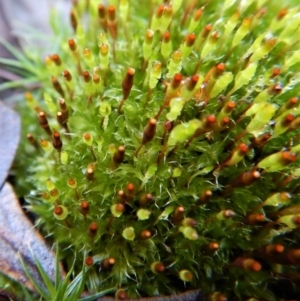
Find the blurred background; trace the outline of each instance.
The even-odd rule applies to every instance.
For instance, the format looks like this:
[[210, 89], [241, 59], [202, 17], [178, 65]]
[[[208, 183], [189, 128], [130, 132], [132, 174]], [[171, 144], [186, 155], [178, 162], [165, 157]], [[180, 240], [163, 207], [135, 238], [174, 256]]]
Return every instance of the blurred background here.
[[[0, 0], [0, 58], [13, 58], [13, 56], [3, 44], [3, 40], [20, 49], [26, 49], [27, 45], [34, 46], [40, 53], [41, 57], [45, 57], [51, 47], [51, 42], [52, 32], [49, 23], [49, 18], [54, 9], [61, 18], [61, 24], [63, 25], [69, 22], [68, 18], [72, 0]], [[8, 70], [5, 65], [0, 63], [0, 84], [9, 81], [17, 80], [17, 76]], [[13, 94], [12, 90], [0, 91], [0, 100], [8, 99]]]

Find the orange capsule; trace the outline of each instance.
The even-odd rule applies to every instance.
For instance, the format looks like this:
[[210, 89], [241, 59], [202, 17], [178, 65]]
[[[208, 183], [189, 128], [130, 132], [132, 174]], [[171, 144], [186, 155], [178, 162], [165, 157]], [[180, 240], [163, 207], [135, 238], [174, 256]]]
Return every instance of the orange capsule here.
[[77, 20], [75, 14], [76, 13], [72, 10], [71, 9], [70, 16], [70, 20], [73, 30], [76, 31], [77, 25]]
[[126, 195], [127, 199], [130, 199], [134, 196], [135, 192], [135, 185], [131, 183], [129, 183], [128, 185], [127, 183], [126, 190]]
[[209, 243], [207, 248], [209, 249], [207, 250], [213, 251], [217, 251], [219, 248], [220, 247], [218, 243], [216, 242], [212, 242], [210, 243]]
[[128, 68], [127, 72], [123, 81], [122, 82], [123, 95], [123, 99], [125, 100], [127, 99], [129, 95], [133, 85], [133, 81], [135, 72], [135, 69], [131, 68]]
[[120, 164], [124, 161], [125, 155], [125, 147], [123, 146], [119, 146], [116, 152], [114, 153], [113, 160], [115, 164]]
[[152, 272], [156, 274], [159, 274], [164, 272], [165, 270], [165, 265], [163, 263], [159, 262], [155, 262], [151, 264], [151, 268], [150, 266]]
[[111, 257], [104, 259], [101, 263], [101, 267], [106, 270], [109, 270], [110, 269], [115, 265], [116, 261], [113, 257]]
[[122, 301], [127, 299], [127, 295], [125, 290], [121, 289], [118, 289], [115, 294], [116, 299]]
[[29, 143], [37, 149], [38, 149], [38, 144], [36, 140], [32, 134], [28, 133], [26, 136]]
[[85, 216], [89, 213], [89, 203], [85, 200], [83, 200], [80, 204], [80, 209], [79, 209], [81, 214]]
[[202, 205], [208, 203], [212, 196], [212, 192], [211, 190], [207, 190], [203, 192], [200, 196], [197, 202], [197, 205]]
[[149, 142], [153, 139], [156, 131], [157, 120], [153, 118], [151, 119], [150, 119], [145, 129], [143, 134], [142, 145], [144, 145]]
[[48, 135], [52, 135], [52, 132], [49, 126], [47, 118], [45, 113], [41, 111], [40, 113], [39, 111], [38, 117], [39, 123], [41, 127], [45, 130]]
[[184, 207], [180, 206], [176, 208], [174, 212], [173, 217], [176, 222], [179, 222], [183, 220], [185, 211]]
[[149, 193], [145, 193], [147, 194], [144, 194], [140, 197], [139, 202], [139, 204], [141, 207], [146, 206], [153, 200], [153, 195]]
[[52, 144], [55, 149], [59, 151], [61, 151], [63, 144], [60, 138], [60, 136], [59, 132], [55, 131], [53, 134], [52, 140]]
[[88, 256], [88, 257], [85, 258], [85, 264], [88, 266], [92, 266], [94, 263], [93, 257]]
[[53, 54], [51, 57], [52, 61], [54, 62], [56, 66], [60, 66], [61, 64], [61, 60], [58, 54]]
[[69, 49], [73, 52], [75, 52], [77, 48], [77, 45], [74, 39], [69, 39], [68, 41]]
[[98, 227], [97, 223], [93, 222], [89, 225], [88, 230], [88, 235], [92, 237], [96, 236], [98, 228]]
[[125, 203], [127, 199], [126, 195], [124, 190], [119, 190], [117, 196], [119, 200], [121, 203]]
[[142, 240], [145, 240], [151, 238], [152, 234], [149, 230], [143, 230], [142, 232], [141, 230], [140, 236]]
[[62, 97], [64, 98], [64, 92], [61, 85], [56, 77], [52, 77], [52, 85], [53, 87], [61, 96]]

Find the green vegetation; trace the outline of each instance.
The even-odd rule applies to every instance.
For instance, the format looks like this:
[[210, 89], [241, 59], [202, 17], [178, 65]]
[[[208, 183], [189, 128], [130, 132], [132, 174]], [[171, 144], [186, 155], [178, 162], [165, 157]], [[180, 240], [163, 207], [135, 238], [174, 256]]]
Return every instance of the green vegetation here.
[[[199, 287], [214, 300], [268, 300], [277, 299], [267, 287], [279, 279], [299, 279], [300, 250], [298, 245], [300, 217], [299, 192], [300, 108], [298, 99], [300, 75], [299, 55], [300, 7], [290, 1], [193, 1], [121, 1], [112, 1], [106, 6], [92, 0], [77, 2], [70, 13], [73, 32], [64, 37], [56, 53], [49, 54], [43, 65], [38, 62], [36, 75], [42, 86], [43, 95], [26, 93], [27, 108], [23, 110], [23, 121], [29, 144], [24, 136], [19, 162], [26, 162], [26, 177], [20, 185], [31, 183], [33, 189], [27, 199], [31, 210], [39, 215], [38, 224], [45, 235], [60, 246], [66, 267], [71, 268], [76, 257], [74, 272], [80, 273], [83, 261], [87, 267], [85, 289], [93, 293], [114, 287], [118, 298], [172, 294]], [[54, 28], [59, 35], [59, 24]]]

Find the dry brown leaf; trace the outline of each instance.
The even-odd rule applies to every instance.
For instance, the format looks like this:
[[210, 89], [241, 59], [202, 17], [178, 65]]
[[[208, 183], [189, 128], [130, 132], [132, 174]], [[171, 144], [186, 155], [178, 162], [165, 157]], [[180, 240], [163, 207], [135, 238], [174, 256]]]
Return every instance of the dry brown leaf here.
[[6, 178], [9, 169], [15, 156], [15, 154], [18, 144], [20, 136], [20, 119], [17, 113], [12, 110], [6, 106], [0, 101], [0, 190]]
[[0, 271], [21, 284], [34, 291], [33, 287], [25, 273], [20, 262], [20, 256], [21, 256], [33, 277], [42, 287], [44, 287], [43, 282], [35, 264], [35, 262], [32, 253], [41, 264], [50, 278], [54, 281], [55, 277], [55, 255], [46, 245], [42, 236], [36, 231], [31, 223], [24, 214], [10, 184], [5, 183], [0, 193]]

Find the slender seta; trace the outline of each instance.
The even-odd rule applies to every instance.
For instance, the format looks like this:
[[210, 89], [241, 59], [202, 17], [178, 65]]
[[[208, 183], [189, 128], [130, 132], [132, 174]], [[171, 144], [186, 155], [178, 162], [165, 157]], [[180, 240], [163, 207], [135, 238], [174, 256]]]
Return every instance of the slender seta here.
[[295, 285], [299, 279], [300, 250], [299, 246], [300, 204], [299, 194], [300, 108], [298, 96], [300, 89], [300, 7], [297, 1], [253, 0], [198, 1], [168, 0], [79, 1], [75, 1], [69, 15], [70, 27], [55, 53], [49, 53], [39, 70], [42, 94], [26, 93], [27, 108], [23, 113], [23, 122], [27, 137], [23, 138], [23, 156], [27, 160], [26, 181], [34, 185], [27, 199], [30, 209], [38, 215], [37, 222], [44, 234], [61, 247], [64, 265], [69, 269], [76, 257], [75, 272], [80, 273], [83, 261], [87, 267], [85, 288], [92, 293], [114, 286], [118, 299], [173, 294], [200, 287], [207, 295], [207, 300], [276, 300], [282, 298], [271, 290], [281, 280], [287, 280]]

